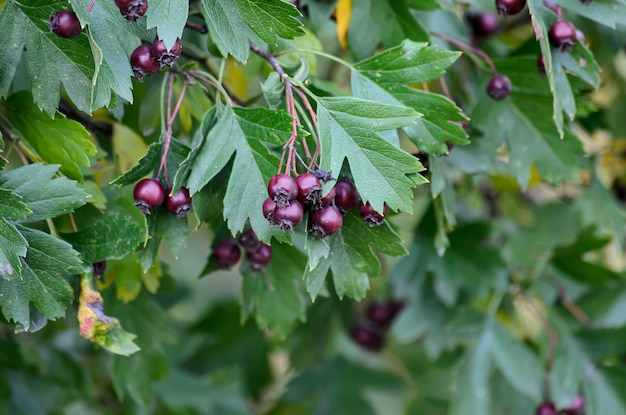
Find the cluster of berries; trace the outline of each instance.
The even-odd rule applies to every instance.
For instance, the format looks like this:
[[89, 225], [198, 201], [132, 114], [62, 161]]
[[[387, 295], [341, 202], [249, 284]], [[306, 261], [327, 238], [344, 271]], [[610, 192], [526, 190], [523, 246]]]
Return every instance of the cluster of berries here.
[[585, 402], [583, 396], [577, 395], [574, 399], [570, 406], [561, 410], [557, 410], [555, 405], [551, 402], [544, 402], [538, 407], [536, 411], [536, 415], [556, 415], [560, 414], [565, 415], [584, 415], [585, 411]]
[[144, 76], [150, 76], [156, 74], [162, 68], [166, 66], [172, 66], [176, 60], [182, 54], [182, 47], [178, 38], [172, 48], [168, 50], [162, 41], [157, 36], [152, 44], [143, 43], [136, 48], [132, 53], [130, 59], [131, 65], [136, 77], [141, 81]]
[[166, 210], [171, 213], [176, 215], [180, 218], [184, 218], [191, 209], [191, 198], [187, 188], [181, 187], [178, 192], [171, 194], [171, 188], [164, 189], [159, 179], [151, 178], [153, 179], [143, 179], [136, 184], [133, 192], [136, 206], [145, 214], [150, 214], [152, 210], [163, 204]]
[[272, 248], [260, 241], [254, 231], [250, 229], [243, 232], [238, 239], [238, 243], [232, 239], [224, 239], [217, 242], [214, 247], [212, 255], [218, 266], [222, 269], [229, 269], [238, 263], [241, 256], [241, 252], [240, 245], [244, 251], [248, 262], [251, 269], [255, 271], [260, 271], [268, 265], [272, 258]]
[[141, 17], [144, 16], [148, 8], [148, 0], [115, 0], [115, 3], [123, 17], [129, 22], [135, 21]]
[[355, 186], [349, 181], [345, 179], [338, 181], [327, 195], [323, 195], [323, 183], [332, 179], [329, 174], [320, 169], [312, 173], [299, 174], [295, 179], [286, 174], [279, 174], [271, 178], [268, 184], [268, 197], [263, 204], [263, 216], [273, 225], [277, 225], [284, 231], [291, 231], [302, 222], [305, 212], [305, 206], [309, 211], [309, 231], [319, 239], [337, 232], [343, 224], [343, 214], [359, 204], [359, 211], [364, 220], [371, 226], [381, 225], [387, 213], [386, 204], [382, 213], [376, 212], [369, 203], [359, 202], [359, 196]]
[[354, 341], [365, 349], [375, 352], [379, 351], [383, 348], [385, 341], [385, 336], [390, 326], [394, 319], [403, 307], [403, 303], [396, 301], [390, 301], [386, 302], [377, 302], [373, 303], [368, 307], [366, 315], [366, 321], [358, 324], [353, 327], [351, 331], [351, 336]]

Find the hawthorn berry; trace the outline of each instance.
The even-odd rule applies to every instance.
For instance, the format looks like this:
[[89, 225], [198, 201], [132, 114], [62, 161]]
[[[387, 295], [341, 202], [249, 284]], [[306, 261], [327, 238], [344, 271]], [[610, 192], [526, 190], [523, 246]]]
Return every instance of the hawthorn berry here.
[[142, 81], [144, 76], [148, 76], [153, 75], [160, 70], [160, 66], [158, 60], [157, 60], [152, 47], [148, 44], [141, 44], [131, 53], [130, 61], [132, 68], [138, 80]]
[[351, 331], [351, 336], [354, 341], [361, 346], [366, 349], [371, 351], [376, 352], [380, 351], [383, 347], [384, 343], [384, 339], [382, 335], [378, 333], [371, 328], [360, 324], [353, 327]]
[[71, 38], [77, 36], [81, 33], [82, 29], [80, 22], [76, 16], [75, 12], [67, 10], [63, 10], [51, 15], [48, 26], [51, 31], [60, 37], [65, 38]]
[[322, 194], [322, 186], [320, 181], [313, 173], [304, 173], [295, 178], [298, 190], [297, 200], [303, 205], [318, 206], [321, 204]]
[[557, 415], [558, 413], [555, 406], [552, 402], [544, 402], [538, 407], [536, 411], [536, 415]]
[[302, 205], [298, 201], [294, 200], [289, 204], [282, 208], [277, 205], [273, 215], [274, 219], [281, 230], [290, 232], [302, 222], [303, 217], [304, 213], [304, 209]]
[[309, 223], [312, 234], [319, 238], [323, 238], [326, 236], [336, 233], [341, 227], [343, 223], [343, 217], [339, 210], [334, 206], [330, 205], [320, 210], [311, 211], [309, 215]]
[[268, 183], [268, 193], [270, 197], [276, 204], [278, 208], [284, 208], [290, 204], [290, 202], [294, 201], [298, 195], [298, 186], [296, 180], [290, 176], [285, 174], [278, 174], [271, 178]]
[[272, 258], [272, 251], [271, 247], [263, 243], [261, 243], [255, 251], [250, 251], [246, 253], [246, 257], [248, 261], [250, 266], [253, 270], [258, 271], [266, 267], [270, 262]]
[[347, 180], [340, 180], [335, 184], [334, 189], [335, 193], [334, 200], [335, 205], [339, 210], [340, 212], [345, 213], [356, 206], [359, 202], [359, 198], [357, 190], [353, 183]]
[[569, 21], [561, 20], [554, 23], [549, 30], [549, 39], [551, 44], [555, 47], [562, 51], [566, 51], [567, 52], [571, 51], [577, 39], [576, 34], [576, 30], [574, 26]]
[[499, 14], [505, 16], [514, 15], [522, 11], [526, 4], [526, 0], [496, 0], [496, 7]]
[[497, 15], [490, 11], [483, 11], [478, 13], [470, 15], [468, 18], [468, 20], [473, 32], [477, 36], [484, 37], [491, 36], [499, 32], [501, 28], [501, 24], [499, 19]]
[[151, 179], [143, 179], [136, 184], [133, 193], [135, 201], [135, 205], [139, 207], [144, 214], [150, 214], [152, 210], [162, 204], [165, 197], [165, 190], [158, 179], [153, 178]]
[[174, 62], [179, 58], [182, 52], [182, 48], [179, 39], [177, 39], [171, 49], [168, 50], [165, 46], [163, 41], [156, 37], [153, 43], [152, 47], [157, 60], [159, 62], [161, 69], [165, 66], [173, 66]]
[[141, 17], [145, 15], [148, 7], [148, 0], [115, 0], [115, 3], [123, 17], [129, 22], [135, 21]]
[[164, 202], [165, 209], [171, 213], [176, 214], [179, 218], [183, 218], [187, 216], [187, 214], [191, 208], [191, 198], [188, 189], [182, 186], [177, 193], [170, 195], [168, 190]]
[[267, 219], [270, 224], [275, 225], [277, 224], [275, 219], [274, 216], [274, 212], [277, 207], [276, 203], [270, 198], [268, 198], [264, 201], [262, 209], [264, 217]]
[[92, 267], [95, 278], [99, 278], [105, 273], [106, 269], [106, 260], [101, 260], [93, 263], [92, 262]]
[[241, 234], [238, 239], [240, 244], [246, 252], [252, 252], [257, 250], [259, 246], [260, 242], [256, 234], [252, 229], [248, 229]]
[[539, 74], [542, 75], [546, 75], [546, 70], [544, 61], [544, 57], [542, 53], [540, 53], [537, 58], [537, 69]]
[[390, 301], [388, 302], [376, 302], [371, 304], [368, 308], [367, 313], [367, 317], [369, 321], [381, 328], [386, 328], [392, 321], [400, 311], [404, 305], [400, 302], [394, 301]]
[[561, 411], [563, 414], [570, 415], [584, 415], [585, 411], [585, 401], [582, 395], [577, 395], [574, 399], [570, 406], [566, 408]]
[[386, 215], [388, 211], [388, 207], [385, 203], [382, 214], [378, 212], [373, 209], [369, 202], [366, 203], [360, 202], [359, 207], [359, 213], [364, 220], [370, 227], [377, 226], [382, 224]]
[[229, 269], [239, 261], [241, 254], [239, 247], [235, 241], [231, 239], [225, 239], [217, 242], [214, 247], [212, 255], [218, 265], [222, 269]]
[[497, 100], [502, 100], [508, 97], [512, 90], [512, 85], [510, 80], [507, 76], [499, 74], [495, 74], [489, 81], [486, 89], [487, 93], [492, 99]]

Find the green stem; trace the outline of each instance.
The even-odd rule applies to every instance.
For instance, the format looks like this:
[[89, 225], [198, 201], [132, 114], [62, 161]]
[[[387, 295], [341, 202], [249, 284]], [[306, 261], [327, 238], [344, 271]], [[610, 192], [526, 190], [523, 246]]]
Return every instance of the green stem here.
[[279, 56], [291, 53], [297, 52], [305, 54], [310, 54], [320, 56], [336, 62], [353, 70], [357, 69], [353, 65], [346, 61], [336, 56], [320, 51], [313, 50], [307, 49], [289, 49], [282, 51], [278, 52], [275, 56]]

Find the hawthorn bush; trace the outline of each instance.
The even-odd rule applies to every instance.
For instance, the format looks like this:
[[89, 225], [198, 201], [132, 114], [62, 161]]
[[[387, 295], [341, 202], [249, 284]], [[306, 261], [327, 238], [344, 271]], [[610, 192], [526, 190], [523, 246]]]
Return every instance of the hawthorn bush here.
[[0, 414], [207, 414], [556, 415], [626, 415], [626, 215], [626, 63], [625, 0], [300, 0], [0, 0]]

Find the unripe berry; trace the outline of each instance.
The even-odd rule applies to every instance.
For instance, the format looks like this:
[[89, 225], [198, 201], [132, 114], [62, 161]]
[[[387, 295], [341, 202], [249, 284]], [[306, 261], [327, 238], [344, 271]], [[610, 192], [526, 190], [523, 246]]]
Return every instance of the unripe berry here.
[[123, 17], [129, 22], [135, 21], [141, 17], [145, 15], [148, 7], [148, 0], [115, 0], [115, 3]]
[[82, 30], [80, 22], [73, 11], [66, 10], [62, 10], [50, 16], [50, 20], [48, 26], [51, 31], [60, 37], [65, 38], [71, 38], [79, 35]]
[[551, 44], [562, 51], [566, 51], [567, 52], [571, 51], [577, 39], [576, 34], [576, 29], [570, 22], [562, 20], [554, 23], [551, 27], [549, 31], [549, 39]]
[[278, 205], [274, 211], [274, 219], [281, 230], [290, 232], [302, 222], [304, 211], [303, 207], [298, 201], [294, 200], [288, 205], [282, 208], [281, 209]]
[[522, 11], [526, 4], [526, 0], [496, 0], [496, 6], [498, 13], [504, 16], [514, 15]]
[[162, 68], [167, 65], [171, 67], [174, 63], [180, 56], [182, 52], [181, 44], [178, 38], [170, 50], [165, 47], [164, 42], [157, 37], [156, 37], [153, 43], [152, 47], [157, 60]]
[[139, 81], [142, 81], [144, 76], [149, 76], [159, 72], [160, 66], [155, 56], [151, 45], [145, 44], [141, 44], [131, 53], [130, 61], [132, 68]]
[[507, 76], [499, 74], [495, 74], [489, 81], [486, 89], [487, 93], [492, 99], [497, 100], [502, 100], [508, 97], [512, 90], [512, 85], [510, 80]]
[[355, 186], [350, 181], [344, 180], [340, 180], [335, 184], [334, 188], [335, 192], [334, 201], [335, 205], [340, 211], [340, 212], [344, 213], [355, 207], [359, 203], [359, 198], [357, 190]]
[[181, 187], [178, 192], [170, 196], [168, 191], [164, 201], [164, 205], [166, 209], [171, 213], [176, 214], [180, 218], [184, 218], [191, 209], [191, 198], [188, 189], [184, 187]]
[[237, 244], [234, 240], [230, 239], [225, 239], [216, 243], [214, 247], [212, 255], [218, 265], [222, 269], [229, 269], [239, 261], [241, 254], [240, 250]]
[[319, 238], [323, 238], [326, 236], [336, 233], [341, 227], [343, 223], [343, 216], [335, 206], [328, 206], [320, 210], [310, 212], [309, 217], [309, 223], [312, 234]]
[[247, 252], [246, 257], [249, 262], [250, 266], [253, 270], [258, 271], [266, 267], [270, 262], [272, 258], [272, 251], [271, 247], [261, 242], [259, 246], [256, 251]]
[[138, 182], [135, 187], [133, 192], [135, 200], [135, 205], [139, 207], [144, 214], [150, 214], [151, 210], [162, 204], [165, 197], [165, 190], [158, 179], [144, 179]]
[[298, 195], [298, 187], [295, 179], [285, 174], [279, 174], [272, 177], [268, 183], [268, 193], [271, 199], [277, 204], [278, 208], [285, 208], [290, 202], [295, 200]]
[[359, 209], [359, 213], [364, 220], [370, 227], [377, 226], [382, 224], [386, 215], [388, 211], [387, 205], [385, 203], [382, 214], [375, 211], [372, 207], [368, 201], [365, 205], [360, 201]]

